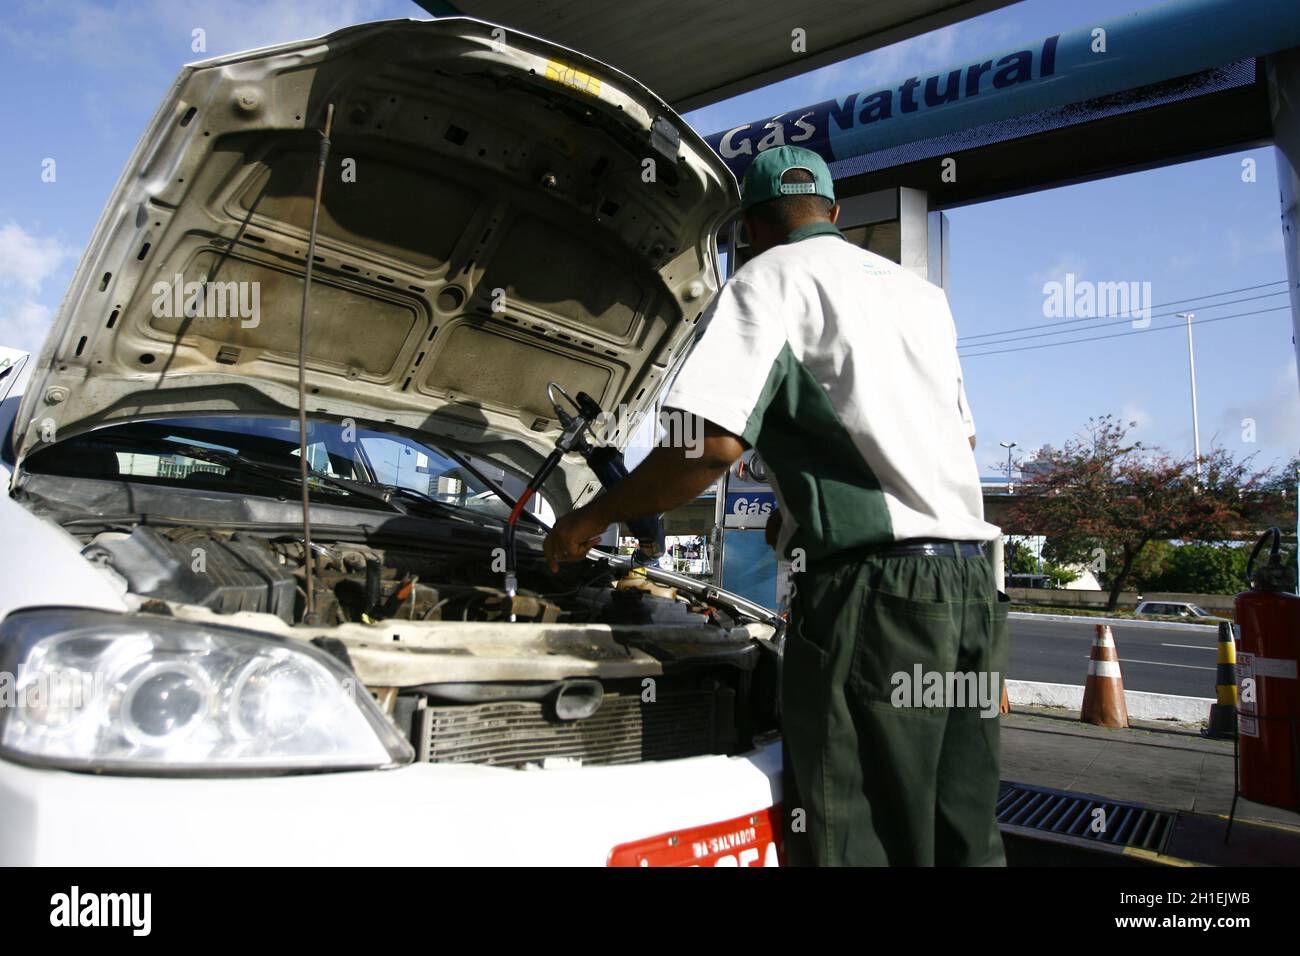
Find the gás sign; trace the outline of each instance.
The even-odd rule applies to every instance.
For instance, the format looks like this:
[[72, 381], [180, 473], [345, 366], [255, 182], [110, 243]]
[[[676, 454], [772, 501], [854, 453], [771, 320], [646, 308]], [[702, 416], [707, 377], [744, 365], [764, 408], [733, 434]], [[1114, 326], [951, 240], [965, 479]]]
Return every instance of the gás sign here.
[[884, 145], [882, 125], [902, 117], [920, 116], [948, 105], [1054, 75], [1057, 45], [1061, 35], [1047, 37], [1037, 50], [1027, 49], [923, 77], [911, 76], [890, 88], [852, 94], [791, 113], [779, 115], [766, 122], [747, 124], [707, 138], [709, 143], [739, 176], [757, 152], [784, 145], [801, 145], [815, 150], [829, 160], [859, 154], [868, 143], [873, 150]]
[[776, 507], [776, 497], [774, 492], [752, 491], [728, 492], [725, 503], [725, 528], [761, 528], [765, 526], [769, 517]]

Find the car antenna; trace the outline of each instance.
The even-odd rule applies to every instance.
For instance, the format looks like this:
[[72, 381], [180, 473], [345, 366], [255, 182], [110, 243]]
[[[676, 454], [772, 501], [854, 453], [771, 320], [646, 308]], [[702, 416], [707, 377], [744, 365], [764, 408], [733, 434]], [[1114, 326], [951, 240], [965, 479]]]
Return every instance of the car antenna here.
[[310, 525], [310, 497], [308, 480], [309, 470], [307, 453], [305, 357], [309, 298], [312, 279], [318, 220], [324, 179], [329, 151], [334, 106], [331, 102], [327, 106], [319, 153], [317, 175], [311, 216], [300, 319], [298, 359], [298, 417], [300, 438], [299, 442], [304, 555], [305, 591], [304, 623], [315, 624], [313, 570], [314, 563]]

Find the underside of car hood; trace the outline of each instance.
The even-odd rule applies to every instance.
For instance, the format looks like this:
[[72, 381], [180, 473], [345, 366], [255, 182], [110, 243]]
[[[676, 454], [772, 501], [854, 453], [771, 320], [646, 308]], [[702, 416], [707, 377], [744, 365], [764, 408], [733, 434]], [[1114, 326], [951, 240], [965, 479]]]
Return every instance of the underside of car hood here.
[[[559, 432], [545, 386], [554, 379], [572, 395], [585, 390], [606, 409], [627, 408], [606, 438], [621, 446], [631, 436], [616, 429], [650, 407], [693, 337], [699, 316], [719, 285], [714, 236], [738, 204], [736, 181], [714, 153], [658, 97], [608, 66], [534, 38], [470, 19], [376, 22], [310, 40], [197, 63], [184, 68], [128, 164], [84, 254], [19, 411], [16, 434], [19, 461], [39, 447], [101, 425], [141, 418], [212, 413], [290, 414], [296, 409], [299, 321], [315, 179], [327, 106], [335, 108], [314, 265], [306, 351], [308, 414], [422, 431], [529, 470]], [[596, 485], [586, 469], [572, 468], [557, 497], [581, 501]]]

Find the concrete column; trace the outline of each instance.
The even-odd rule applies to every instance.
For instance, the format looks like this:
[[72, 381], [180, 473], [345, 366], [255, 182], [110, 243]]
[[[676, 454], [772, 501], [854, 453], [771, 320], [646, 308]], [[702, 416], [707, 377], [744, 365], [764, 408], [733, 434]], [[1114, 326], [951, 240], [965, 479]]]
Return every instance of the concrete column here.
[[900, 265], [925, 279], [930, 280], [929, 254], [930, 250], [928, 196], [925, 192], [909, 188], [899, 188], [899, 212], [901, 247]]
[[1005, 539], [1003, 535], [998, 535], [989, 544], [989, 550], [988, 557], [993, 570], [996, 585], [999, 590], [1004, 590], [1005, 572]]

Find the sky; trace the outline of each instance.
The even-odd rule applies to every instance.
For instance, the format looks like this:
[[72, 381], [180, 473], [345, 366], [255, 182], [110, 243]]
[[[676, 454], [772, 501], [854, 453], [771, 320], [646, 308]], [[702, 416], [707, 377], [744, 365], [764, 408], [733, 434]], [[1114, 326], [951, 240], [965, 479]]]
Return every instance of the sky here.
[[[960, 336], [967, 391], [981, 440], [976, 460], [988, 476], [1006, 467], [1001, 442], [1017, 441], [1016, 454], [1079, 436], [1088, 418], [1110, 413], [1137, 422], [1133, 437], [1177, 455], [1191, 454], [1192, 433], [1186, 334], [1171, 311], [1189, 307], [1200, 319], [1283, 306], [1283, 295], [1234, 304], [1224, 302], [1281, 291], [1285, 275], [1273, 148], [1266, 148], [951, 210], [949, 297]], [[0, 79], [8, 92], [0, 113], [6, 134], [0, 168], [0, 345], [37, 351], [98, 216], [127, 158], [183, 62], [323, 33], [361, 21], [428, 15], [408, 0], [67, 0], [58, 4], [8, 0], [0, 13]], [[1149, 0], [1091, 0], [1086, 6], [1067, 0], [1024, 0], [1001, 10], [695, 111], [685, 118], [704, 135], [812, 103], [1041, 39], [1046, 35], [1150, 6]], [[1300, 450], [1300, 398], [1288, 310], [1196, 325], [1194, 330], [1202, 449], [1218, 443], [1264, 467], [1279, 464]], [[1150, 283], [1151, 333], [1000, 354], [981, 354], [1084, 337], [1050, 335], [1065, 319], [1044, 316], [1044, 283], [1065, 281], [1067, 272], [1084, 281]], [[56, 181], [41, 182], [42, 162], [53, 158]], [[1254, 160], [1255, 182], [1243, 182], [1242, 160]], [[206, 51], [192, 50], [194, 29], [203, 29]], [[1129, 330], [1125, 324], [1092, 334]]]

